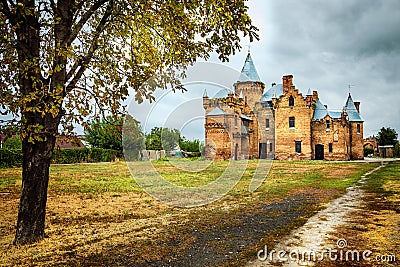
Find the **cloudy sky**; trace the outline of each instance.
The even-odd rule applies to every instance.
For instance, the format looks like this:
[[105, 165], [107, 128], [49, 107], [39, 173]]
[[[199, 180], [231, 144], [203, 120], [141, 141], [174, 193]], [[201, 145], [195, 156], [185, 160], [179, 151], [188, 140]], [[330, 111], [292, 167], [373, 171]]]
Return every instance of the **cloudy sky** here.
[[[341, 110], [346, 100], [350, 89], [353, 100], [361, 102], [361, 114], [365, 122], [364, 137], [377, 133], [381, 127], [391, 127], [400, 133], [400, 8], [400, 0], [337, 0], [333, 1], [303, 0], [250, 0], [247, 4], [254, 23], [259, 28], [260, 41], [251, 43], [251, 54], [261, 80], [269, 87], [272, 82], [280, 83], [283, 75], [292, 73], [296, 87], [304, 93], [310, 88], [319, 92], [320, 100], [331, 109]], [[212, 86], [204, 85], [189, 87], [189, 93], [176, 97], [164, 97], [164, 102], [160, 101], [158, 106], [163, 108], [162, 118], [147, 119], [148, 128], [163, 121], [173, 121], [186, 111], [194, 112], [191, 119], [176, 124], [188, 138], [201, 138], [204, 134], [202, 128], [203, 122], [200, 117], [203, 112], [200, 99], [206, 87], [212, 94], [219, 89]], [[224, 65], [240, 72], [247, 53], [247, 46], [233, 57]], [[185, 101], [191, 103], [177, 112], [175, 107], [185, 105]], [[211, 56], [210, 62], [218, 62], [215, 56]], [[243, 43], [244, 47], [250, 43], [244, 39]]]

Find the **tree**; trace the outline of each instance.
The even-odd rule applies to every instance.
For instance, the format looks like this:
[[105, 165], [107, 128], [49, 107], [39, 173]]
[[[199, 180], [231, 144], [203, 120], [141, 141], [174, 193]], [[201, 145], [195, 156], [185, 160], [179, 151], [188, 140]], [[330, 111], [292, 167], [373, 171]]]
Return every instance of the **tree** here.
[[123, 139], [122, 137], [124, 151], [124, 155], [127, 160], [139, 160], [141, 155], [141, 151], [145, 148], [145, 138], [141, 127], [139, 122], [135, 120], [132, 116], [128, 115], [125, 118], [125, 120], [122, 131]]
[[398, 141], [394, 147], [394, 149], [393, 153], [394, 157], [400, 157], [400, 144]]
[[94, 147], [97, 147], [107, 149], [122, 150], [122, 129], [124, 121], [123, 116], [117, 117], [108, 116], [110, 117], [94, 120], [85, 130], [85, 136], [88, 143]]
[[22, 148], [22, 144], [20, 138], [17, 136], [13, 136], [8, 138], [7, 138], [5, 142], [3, 144], [3, 148], [14, 149], [20, 149]]
[[398, 135], [394, 129], [391, 129], [389, 126], [388, 128], [382, 127], [377, 136], [376, 139], [379, 145], [383, 146], [384, 145], [391, 145], [395, 146], [398, 141], [397, 139]]
[[[125, 100], [130, 90], [134, 91], [136, 100], [140, 102], [144, 99], [154, 100], [152, 93], [156, 87], [166, 88], [169, 83], [176, 89], [183, 89], [179, 81], [188, 65], [194, 63], [197, 58], [207, 58], [210, 52], [215, 51], [221, 60], [227, 60], [229, 55], [240, 49], [240, 32], [252, 39], [258, 37], [243, 1], [214, 0], [194, 1], [90, 0], [35, 1], [31, 0], [0, 0], [0, 78], [1, 112], [20, 119], [23, 156], [22, 173], [22, 188], [14, 244], [32, 243], [45, 237], [45, 216], [50, 160], [60, 126], [66, 131], [73, 129], [73, 122], [85, 123], [85, 119], [94, 109], [115, 114], [121, 110], [121, 100]], [[157, 77], [150, 83], [144, 83], [151, 77]]]
[[188, 152], [200, 152], [200, 141], [196, 139], [192, 140], [187, 140], [184, 136], [182, 137], [181, 137], [179, 145], [181, 149], [182, 150]]
[[146, 135], [146, 149], [153, 150], [165, 150], [167, 153], [175, 149], [179, 144], [180, 137], [180, 133], [179, 130], [175, 129], [171, 129], [158, 127], [153, 127], [151, 130], [150, 134]]

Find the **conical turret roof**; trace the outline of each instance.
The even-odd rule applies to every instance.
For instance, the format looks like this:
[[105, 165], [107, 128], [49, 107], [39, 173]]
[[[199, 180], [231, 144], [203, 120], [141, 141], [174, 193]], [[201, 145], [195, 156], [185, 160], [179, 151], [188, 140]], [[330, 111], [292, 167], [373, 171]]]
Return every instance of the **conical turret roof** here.
[[250, 50], [249, 50], [244, 64], [242, 69], [239, 81], [260, 81], [260, 79], [255, 67], [252, 59], [250, 54]]
[[363, 120], [360, 115], [353, 101], [350, 92], [349, 95], [345, 105], [344, 108], [348, 115], [349, 121], [354, 122], [363, 122]]

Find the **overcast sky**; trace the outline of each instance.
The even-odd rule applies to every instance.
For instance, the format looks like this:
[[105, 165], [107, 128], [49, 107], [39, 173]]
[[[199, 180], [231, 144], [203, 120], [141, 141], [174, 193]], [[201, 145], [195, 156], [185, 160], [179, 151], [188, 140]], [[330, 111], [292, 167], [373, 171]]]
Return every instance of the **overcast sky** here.
[[[283, 75], [290, 74], [294, 75], [294, 83], [304, 94], [310, 88], [319, 92], [320, 99], [330, 109], [341, 110], [345, 103], [349, 92], [349, 84], [353, 101], [361, 101], [361, 114], [364, 121], [364, 137], [377, 133], [381, 127], [391, 127], [400, 133], [400, 19], [400, 0], [336, 0], [332, 1], [302, 0], [250, 0], [247, 4], [254, 23], [259, 28], [260, 41], [251, 43], [251, 54], [260, 78], [269, 89], [272, 82], [280, 83]], [[174, 97], [186, 101], [194, 96], [200, 101], [191, 101], [189, 110], [196, 110], [194, 117], [204, 114], [201, 104], [200, 98], [206, 86], [196, 86], [185, 96]], [[195, 119], [196, 123], [186, 123], [186, 129], [180, 128], [188, 138], [199, 138], [204, 135], [202, 119]], [[226, 66], [241, 71], [247, 52], [247, 46], [242, 51], [232, 56]], [[163, 114], [172, 114], [178, 104], [172, 98], [161, 105], [165, 110]], [[218, 62], [215, 56], [211, 56], [210, 62]], [[249, 45], [248, 40], [243, 39], [243, 45]], [[170, 122], [174, 116], [165, 115]], [[155, 119], [148, 127], [158, 123]], [[207, 90], [214, 92], [214, 87]], [[171, 112], [167, 111], [170, 106]]]

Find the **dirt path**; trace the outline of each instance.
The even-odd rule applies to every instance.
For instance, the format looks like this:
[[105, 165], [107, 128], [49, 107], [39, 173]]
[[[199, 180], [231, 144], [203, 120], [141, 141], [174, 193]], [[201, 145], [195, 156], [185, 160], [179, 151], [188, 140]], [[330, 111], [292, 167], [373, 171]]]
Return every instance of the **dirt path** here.
[[[364, 192], [362, 188], [370, 174], [385, 166], [386, 163], [383, 164], [362, 176], [359, 182], [355, 185], [347, 189], [347, 193], [340, 197], [330, 202], [324, 210], [322, 210], [312, 217], [301, 227], [293, 231], [273, 248], [264, 247], [263, 251], [259, 251], [259, 258], [252, 261], [247, 264], [248, 267], [269, 266], [314, 266], [323, 256], [322, 251], [331, 251], [343, 249], [347, 246], [346, 240], [335, 235], [335, 229], [344, 225], [349, 222], [348, 214], [355, 211], [359, 210], [362, 200]], [[311, 251], [317, 252], [314, 259], [312, 253], [309, 261], [308, 257]], [[279, 251], [285, 252], [285, 255], [281, 254], [280, 260], [278, 255]], [[305, 251], [306, 258], [302, 258]]]

